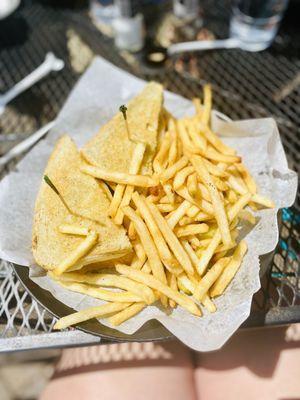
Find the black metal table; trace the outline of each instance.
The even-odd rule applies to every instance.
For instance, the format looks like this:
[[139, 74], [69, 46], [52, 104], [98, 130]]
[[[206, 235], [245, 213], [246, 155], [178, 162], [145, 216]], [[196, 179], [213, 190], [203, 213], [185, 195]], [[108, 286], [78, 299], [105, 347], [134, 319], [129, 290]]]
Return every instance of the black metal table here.
[[[112, 39], [102, 34], [91, 21], [86, 9], [77, 10], [56, 8], [43, 1], [24, 1], [22, 7], [5, 21], [0, 21], [0, 91], [4, 92], [39, 65], [49, 50], [66, 62], [63, 72], [50, 75], [9, 104], [0, 118], [0, 135], [11, 133], [22, 133], [25, 137], [56, 116], [74, 85], [94, 55], [100, 55], [122, 68], [142, 78], [158, 80], [164, 84], [165, 88], [189, 98], [199, 94], [203, 83], [211, 81], [214, 91], [214, 107], [234, 119], [254, 118], [272, 116], [277, 120], [290, 167], [298, 172], [300, 147], [299, 124], [300, 76], [300, 33], [297, 29], [298, 2], [292, 2], [274, 44], [269, 50], [259, 53], [247, 53], [240, 50], [222, 50], [191, 55], [187, 55], [159, 70], [149, 70], [138, 58], [115, 49]], [[283, 210], [279, 243], [267, 274], [262, 279], [262, 288], [254, 297], [251, 314], [244, 326], [282, 325], [300, 321], [300, 265], [299, 260], [300, 208], [299, 193], [294, 207]], [[100, 339], [74, 331], [59, 333], [51, 332], [54, 321], [53, 317], [40, 307], [24, 290], [13, 274], [9, 264], [0, 261], [0, 351], [34, 347], [43, 347], [95, 343]], [[205, 0], [203, 4], [205, 26], [218, 37], [227, 37], [230, 7], [228, 2]], [[32, 341], [31, 336], [37, 334], [40, 339]], [[4, 173], [15, 166], [11, 164]]]

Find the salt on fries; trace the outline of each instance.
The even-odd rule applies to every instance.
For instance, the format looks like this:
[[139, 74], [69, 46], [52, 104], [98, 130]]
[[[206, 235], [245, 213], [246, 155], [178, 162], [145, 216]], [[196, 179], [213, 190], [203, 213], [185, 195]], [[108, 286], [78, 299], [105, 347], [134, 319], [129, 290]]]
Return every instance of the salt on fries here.
[[203, 103], [197, 99], [193, 100], [196, 111], [195, 116], [177, 119], [165, 112], [164, 131], [160, 136], [157, 152], [153, 159], [153, 172], [152, 176], [139, 174], [147, 148], [144, 143], [136, 143], [128, 173], [104, 171], [97, 167], [82, 162], [81, 171], [99, 179], [99, 183], [111, 201], [108, 214], [116, 224], [123, 225], [132, 241], [133, 251], [132, 261], [127, 266], [119, 262], [111, 266], [108, 273], [76, 271], [69, 272], [79, 259], [85, 256], [101, 238], [93, 231], [84, 226], [65, 224], [58, 227], [60, 234], [82, 236], [82, 243], [72, 252], [48, 275], [68, 289], [108, 302], [102, 305], [83, 310], [62, 318], [56, 323], [55, 328], [62, 329], [89, 319], [107, 317], [110, 324], [116, 326], [135, 316], [146, 307], [158, 301], [172, 309], [178, 305], [199, 318], [202, 314], [201, 307], [212, 313], [217, 310], [212, 298], [223, 294], [241, 266], [248, 247], [245, 241], [236, 243], [238, 236], [237, 226], [240, 221], [255, 224], [256, 220], [250, 210], [261, 207], [274, 207], [273, 202], [258, 193], [255, 181], [235, 150], [227, 146], [211, 128], [212, 93], [210, 85], [205, 85]]

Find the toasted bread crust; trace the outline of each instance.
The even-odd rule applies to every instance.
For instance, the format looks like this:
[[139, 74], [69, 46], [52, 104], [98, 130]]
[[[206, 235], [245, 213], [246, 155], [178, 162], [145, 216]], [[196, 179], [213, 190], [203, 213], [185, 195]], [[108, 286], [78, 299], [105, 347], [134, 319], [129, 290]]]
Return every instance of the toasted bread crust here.
[[81, 237], [63, 234], [58, 231], [59, 225], [66, 223], [83, 226], [97, 231], [99, 236], [99, 242], [87, 256], [79, 261], [83, 265], [93, 262], [99, 262], [118, 257], [131, 251], [131, 246], [124, 229], [115, 225], [107, 215], [110, 201], [98, 183], [97, 180], [80, 172], [81, 157], [74, 142], [67, 136], [63, 136], [58, 142], [49, 160], [45, 171], [57, 188], [74, 214], [69, 212], [52, 189], [43, 181], [36, 201], [35, 208], [32, 242], [33, 255], [36, 261], [41, 267], [51, 270], [57, 267], [67, 254], [76, 248], [81, 241]]

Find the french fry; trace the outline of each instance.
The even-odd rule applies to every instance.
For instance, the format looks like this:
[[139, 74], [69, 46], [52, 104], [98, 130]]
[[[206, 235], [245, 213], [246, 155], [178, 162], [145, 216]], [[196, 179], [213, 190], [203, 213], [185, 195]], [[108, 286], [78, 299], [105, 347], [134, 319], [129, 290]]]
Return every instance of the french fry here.
[[167, 195], [163, 196], [159, 201], [160, 203], [165, 204], [170, 204], [169, 197], [168, 199]]
[[228, 250], [224, 250], [224, 251], [217, 253], [216, 252], [211, 260], [211, 263], [214, 264], [216, 263], [221, 259], [225, 258], [227, 256]]
[[165, 213], [169, 213], [173, 211], [174, 211], [175, 206], [172, 204], [159, 204], [161, 203], [157, 204], [158, 209], [162, 212]]
[[176, 190], [180, 188], [184, 183], [188, 176], [194, 172], [194, 168], [191, 166], [187, 166], [189, 167], [186, 167], [177, 172], [173, 181], [173, 186], [174, 190]]
[[176, 228], [175, 231], [176, 234], [178, 238], [187, 236], [196, 235], [202, 233], [208, 232], [209, 228], [207, 224], [203, 223], [198, 223], [200, 224], [192, 224], [181, 227]]
[[171, 134], [171, 144], [169, 149], [168, 158], [168, 168], [176, 163], [177, 155], [177, 142], [176, 127], [174, 123], [174, 121], [172, 121], [174, 126], [173, 126]]
[[107, 196], [110, 201], [112, 201], [113, 196], [108, 186], [105, 182], [100, 180], [99, 183], [100, 186]]
[[94, 247], [98, 240], [98, 235], [95, 231], [90, 231], [90, 232], [86, 237], [79, 245], [79, 246], [68, 255], [65, 260], [60, 263], [56, 269], [55, 267], [54, 273], [59, 276], [60, 275], [74, 265], [77, 261], [83, 257]]
[[217, 232], [218, 228], [216, 225], [210, 225], [209, 230], [205, 233], [201, 234], [201, 239], [212, 238], [213, 238], [214, 234]]
[[[162, 113], [162, 118], [160, 131], [161, 131], [162, 131], [162, 134], [158, 136], [158, 140], [159, 144], [160, 145], [161, 145], [162, 140], [169, 131], [170, 125], [170, 121], [174, 119], [173, 115], [164, 107], [163, 106]], [[159, 145], [159, 148], [161, 147]], [[161, 132], [159, 132], [159, 133], [160, 134]]]
[[[223, 152], [216, 151], [214, 147], [208, 145], [204, 153], [197, 145], [197, 147], [193, 145], [192, 141], [191, 141], [184, 125], [184, 121], [179, 120], [177, 124], [179, 134], [181, 142], [183, 146], [184, 152], [187, 157], [193, 154], [198, 154], [213, 161], [229, 163], [229, 164], [241, 162], [241, 157], [235, 155], [233, 149], [227, 150], [226, 152], [232, 152], [232, 154], [226, 154]], [[204, 127], [201, 123], [200, 128], [201, 134], [203, 129], [206, 134], [208, 127]], [[205, 134], [206, 139], [211, 136]], [[215, 137], [219, 140], [216, 134]], [[226, 146], [220, 141], [222, 145]], [[213, 132], [209, 131], [213, 134], [214, 136]]]
[[193, 98], [192, 101], [194, 105], [197, 117], [200, 118], [201, 118], [202, 112], [202, 107], [201, 102], [199, 98]]
[[151, 274], [151, 268], [149, 262], [146, 262], [142, 268], [141, 271], [145, 273]]
[[186, 215], [191, 218], [194, 218], [200, 211], [199, 207], [198, 207], [194, 205], [193, 205], [186, 211]]
[[[134, 224], [137, 232], [139, 236], [149, 261], [153, 275], [158, 278], [161, 282], [166, 283], [166, 276], [164, 270], [164, 268], [153, 240], [148, 230], [148, 229], [143, 221], [131, 207], [128, 206], [123, 208], [124, 213]], [[166, 300], [163, 296], [162, 302], [166, 303]]]
[[218, 260], [202, 278], [199, 284], [196, 286], [194, 294], [194, 298], [198, 300], [199, 301], [201, 301], [210, 288], [218, 278], [219, 277], [230, 260], [230, 258], [223, 258], [219, 260]]
[[229, 175], [233, 175], [239, 182], [242, 187], [248, 192], [249, 191], [245, 182], [237, 168], [236, 165], [240, 163], [236, 163], [234, 164], [233, 164], [228, 167], [228, 171]]
[[176, 129], [177, 135], [176, 134], [177, 144], [177, 158], [179, 158], [184, 155], [183, 152], [183, 146], [180, 138], [178, 134], [178, 130], [176, 125]]
[[211, 288], [210, 291], [210, 295], [213, 297], [219, 296], [223, 293], [230, 283], [241, 265], [243, 258], [247, 251], [247, 245], [245, 241], [242, 241], [237, 247], [234, 252], [234, 253], [229, 262], [222, 273]]
[[192, 173], [194, 174], [189, 175], [187, 179], [187, 185], [189, 193], [193, 196], [197, 194], [198, 190], [198, 184], [197, 177], [196, 173]]
[[234, 241], [235, 240], [238, 238], [239, 234], [239, 233], [238, 229], [233, 229], [231, 233], [232, 233], [232, 237]]
[[224, 171], [225, 171], [229, 168], [227, 167], [230, 167], [230, 163], [229, 165], [226, 163], [222, 162], [218, 162], [217, 165], [218, 168]]
[[205, 85], [204, 86], [204, 98], [203, 105], [204, 105], [201, 117], [201, 122], [206, 125], [208, 125], [210, 118], [212, 106], [212, 94], [211, 85], [207, 84]]
[[194, 204], [197, 204], [199, 208], [199, 212], [204, 212], [206, 214], [210, 214], [208, 215], [212, 216], [214, 215], [214, 211], [213, 207], [211, 203], [204, 199], [197, 199]]
[[128, 218], [134, 223], [136, 230], [139, 236], [144, 249], [147, 256], [154, 276], [155, 276], [163, 282], [166, 283], [166, 278], [161, 260], [160, 259], [157, 249], [147, 227], [143, 221], [131, 207], [124, 207], [123, 211]]
[[249, 206], [254, 212], [258, 211], [259, 208], [257, 204], [252, 201], [250, 201], [248, 205], [249, 205]]
[[109, 172], [105, 171], [100, 168], [85, 164], [80, 167], [81, 171], [87, 174], [96, 177], [94, 178], [102, 179], [120, 184], [136, 186], [143, 187], [150, 187], [155, 186], [159, 183], [157, 178], [153, 176], [152, 177], [145, 175], [135, 175], [118, 172]]
[[198, 212], [194, 218], [195, 221], [199, 222], [208, 221], [212, 219], [212, 216], [206, 213], [199, 211], [201, 212]]
[[122, 200], [123, 194], [125, 190], [126, 186], [122, 184], [118, 184], [115, 189], [113, 197], [108, 210], [108, 215], [114, 218], [117, 212], [119, 207]]
[[137, 256], [141, 261], [145, 262], [147, 258], [145, 251], [140, 241], [133, 243], [133, 247], [135, 251]]
[[[224, 253], [222, 252], [227, 251], [233, 249], [235, 246], [236, 248], [236, 243], [233, 239], [231, 243], [231, 244], [227, 246], [223, 244], [220, 244], [217, 248], [215, 252], [216, 253]], [[232, 235], [233, 237], [233, 233], [232, 231]]]
[[238, 216], [239, 212], [248, 204], [251, 199], [251, 195], [252, 194], [248, 193], [239, 198], [236, 203], [231, 206], [228, 211], [228, 217], [230, 224], [234, 219], [234, 218]]
[[187, 216], [183, 216], [178, 222], [179, 227], [180, 226], [184, 226], [192, 223], [196, 220], [195, 219]]
[[[211, 240], [208, 246], [205, 250], [200, 257], [200, 260], [198, 268], [198, 272], [201, 276], [207, 268], [209, 262], [213, 256], [214, 253], [221, 241], [221, 235], [219, 229], [218, 229]], [[230, 223], [238, 214], [249, 202], [251, 198], [251, 194], [249, 193], [239, 198], [239, 199], [235, 204], [231, 206], [228, 212], [228, 217]]]
[[181, 119], [182, 120], [177, 120], [177, 128], [180, 140], [184, 149], [192, 153], [197, 150], [201, 152], [201, 150], [196, 148], [191, 140], [185, 125], [185, 121]]
[[167, 220], [168, 224], [173, 230], [175, 226], [176, 226], [180, 219], [184, 216], [186, 212], [191, 206], [191, 204], [186, 200], [184, 200], [179, 206], [178, 208], [168, 215]]
[[241, 162], [241, 157], [234, 155], [228, 155], [217, 151], [211, 146], [207, 146], [207, 147], [204, 153], [199, 147], [193, 147], [193, 144], [188, 137], [187, 141], [186, 136], [187, 133], [184, 133], [184, 130], [180, 130], [182, 131], [179, 131], [181, 135], [181, 141], [183, 148], [183, 153], [188, 157], [194, 154], [198, 154], [199, 155], [215, 162], [226, 163], [230, 164], [237, 163]]
[[130, 305], [130, 303], [107, 303], [102, 305], [85, 309], [71, 314], [66, 316], [59, 319], [54, 326], [54, 329], [64, 329], [70, 326], [79, 324], [79, 323], [95, 318], [100, 318], [110, 314], [116, 312], [120, 311]]
[[229, 187], [227, 183], [223, 180], [220, 179], [220, 178], [213, 176], [212, 175], [212, 179], [214, 183], [218, 190], [222, 192], [223, 190], [224, 192], [229, 189]]
[[229, 227], [228, 220], [224, 207], [224, 205], [221, 200], [219, 193], [214, 184], [209, 173], [206, 168], [203, 162], [201, 157], [197, 156], [192, 156], [191, 161], [199, 177], [203, 181], [209, 192], [211, 197], [212, 202], [215, 212], [215, 217], [217, 221], [224, 244], [229, 245], [231, 241], [231, 239]]
[[170, 116], [168, 120], [168, 132], [170, 133], [171, 139], [173, 139], [172, 135], [175, 133], [176, 135], [176, 128], [175, 119], [170, 113]]
[[125, 290], [131, 293], [135, 294], [144, 300], [147, 304], [151, 304], [154, 300], [154, 294], [152, 290], [148, 287], [144, 285], [133, 282], [129, 279], [119, 276], [111, 274], [88, 273], [84, 274], [73, 272], [65, 273], [58, 277], [57, 278], [53, 272], [48, 272], [48, 275], [53, 278], [63, 282], [76, 282], [94, 285], [104, 287], [113, 287]]
[[[140, 169], [144, 155], [146, 147], [147, 146], [143, 143], [137, 143], [133, 152], [132, 159], [129, 168], [129, 173], [134, 175], [138, 173]], [[117, 225], [121, 225], [123, 221], [124, 215], [122, 211], [122, 207], [129, 205], [134, 189], [134, 186], [130, 185], [127, 185], [121, 202], [118, 211], [114, 219], [114, 221]]]
[[258, 194], [254, 194], [251, 198], [251, 201], [255, 203], [263, 206], [269, 208], [274, 208], [275, 206], [274, 202], [263, 196]]
[[230, 175], [228, 179], [228, 184], [237, 194], [242, 195], [246, 194], [248, 192], [247, 188], [243, 186], [235, 176], [231, 175]]
[[169, 183], [165, 183], [163, 186], [163, 188], [169, 200], [169, 203], [172, 204], [175, 202], [175, 197], [172, 187], [173, 186]]
[[[168, 270], [167, 272], [167, 278], [168, 286], [176, 292], [177, 290], [178, 292], [177, 281], [176, 276], [171, 273]], [[169, 304], [171, 308], [175, 308], [176, 306], [176, 302], [174, 300], [170, 299], [169, 300]]]
[[250, 212], [247, 210], [241, 210], [238, 216], [241, 220], [244, 220], [248, 222], [253, 225], [255, 225], [256, 221], [256, 219], [254, 215]]
[[169, 271], [178, 275], [182, 270], [175, 261], [157, 224], [150, 210], [144, 197], [135, 192], [133, 196], [133, 200], [136, 206], [143, 218], [149, 230], [161, 259], [164, 264]]
[[159, 150], [153, 161], [153, 168], [156, 173], [160, 173], [162, 169], [162, 167], [164, 160], [167, 160], [167, 154], [168, 154], [171, 143], [170, 138], [170, 134], [168, 131], [163, 139]]
[[171, 166], [169, 167], [160, 174], [160, 180], [161, 182], [165, 182], [174, 177], [176, 173], [185, 167], [188, 163], [188, 159], [184, 156]]
[[[212, 240], [211, 238], [207, 238], [199, 240], [199, 246], [197, 246], [201, 248], [197, 249], [196, 253], [200, 260], [202, 256], [204, 251], [203, 248], [207, 248], [210, 244]], [[204, 271], [200, 270], [202, 271], [199, 270], [199, 274], [200, 276], [202, 275]], [[199, 264], [200, 266], [200, 261]]]
[[200, 241], [196, 236], [192, 236], [194, 237], [188, 238], [188, 241], [191, 245], [194, 250], [198, 248], [199, 246], [200, 248]]
[[[149, 201], [153, 202], [154, 203], [158, 203], [161, 199], [161, 197], [159, 196], [152, 195], [148, 195], [147, 197]], [[169, 199], [168, 202], [169, 204]]]
[[130, 240], [135, 240], [136, 238], [136, 231], [134, 225], [132, 221], [130, 221], [128, 229], [128, 236]]
[[187, 295], [192, 295], [192, 292], [188, 286], [189, 285], [185, 285], [185, 283], [181, 278], [181, 274], [178, 278], [177, 276], [177, 283], [178, 289]]
[[217, 310], [216, 306], [213, 301], [212, 301], [208, 295], [205, 295], [202, 300], [201, 302], [206, 309], [211, 313], [217, 312], [215, 311]]
[[201, 194], [201, 197], [206, 200], [206, 201], [211, 202], [211, 196], [206, 186], [202, 183], [198, 183], [198, 189]]
[[191, 313], [197, 316], [201, 316], [201, 311], [194, 302], [190, 298], [175, 291], [159, 280], [152, 275], [146, 274], [140, 271], [134, 270], [129, 267], [122, 265], [117, 265], [116, 268], [119, 273], [128, 277], [136, 281], [144, 284], [150, 287], [155, 290], [157, 290], [162, 293], [170, 299], [175, 301], [179, 305], [186, 309]]
[[60, 285], [72, 291], [80, 293], [99, 299], [106, 301], [113, 302], [121, 302], [119, 303], [126, 302], [126, 303], [133, 302], [139, 302], [142, 300], [140, 296], [129, 292], [117, 292], [93, 287], [85, 284], [59, 281], [58, 282]]
[[146, 306], [146, 304], [144, 303], [139, 302], [131, 305], [114, 315], [108, 318], [108, 322], [109, 321], [111, 325], [116, 326], [120, 325], [122, 323], [131, 318], [143, 310]]
[[167, 243], [174, 254], [179, 263], [185, 271], [189, 274], [193, 275], [194, 271], [190, 260], [188, 256], [184, 250], [178, 239], [168, 224], [168, 223], [160, 213], [156, 206], [152, 203], [146, 201], [148, 206], [148, 207], [160, 230]]
[[204, 199], [196, 199], [191, 196], [188, 191], [186, 187], [182, 187], [175, 191], [180, 195], [180, 196], [188, 201], [192, 204], [196, 205], [198, 208], [197, 212], [201, 211], [202, 209], [205, 213], [209, 214], [214, 215], [214, 211], [213, 207], [209, 202]]
[[145, 262], [136, 255], [134, 255], [133, 259], [130, 265], [131, 267], [139, 270], [142, 269], [143, 266]]
[[189, 135], [194, 146], [198, 147], [202, 152], [205, 152], [206, 150], [207, 143], [205, 138], [200, 134], [197, 128], [197, 124], [192, 120], [186, 120], [186, 125], [187, 131]]
[[87, 236], [89, 233], [89, 229], [84, 227], [75, 225], [67, 224], [63, 224], [59, 226], [59, 232], [67, 234], [82, 236]]
[[246, 167], [241, 163], [236, 163], [235, 166], [241, 175], [250, 193], [255, 194], [257, 191], [256, 183]]
[[231, 164], [240, 162], [241, 161], [241, 157], [234, 155], [230, 155], [216, 151], [213, 147], [209, 146], [208, 146], [206, 151], [204, 155], [202, 153], [202, 155], [211, 160], [219, 162], [223, 162]]
[[[183, 291], [190, 294], [193, 294], [195, 290], [196, 284], [197, 286], [197, 281], [193, 281], [186, 276], [185, 274], [181, 274], [177, 279], [177, 282], [182, 286], [180, 287], [184, 289]], [[201, 303], [210, 313], [212, 313], [216, 311], [216, 307], [212, 300], [210, 299], [208, 295], [205, 295], [202, 300]]]
[[220, 138], [214, 133], [212, 131], [209, 127], [202, 122], [198, 122], [198, 127], [201, 133], [206, 139], [216, 150], [222, 154], [227, 155], [233, 155], [236, 153], [235, 150], [224, 144]]
[[185, 250], [189, 256], [196, 270], [197, 270], [198, 265], [199, 263], [199, 259], [197, 255], [191, 246], [188, 242], [187, 240], [182, 240], [181, 242]]
[[235, 203], [236, 202], [238, 198], [237, 195], [234, 190], [230, 189], [227, 194], [228, 201], [231, 203]]
[[[214, 164], [210, 161], [204, 158], [203, 160], [207, 169], [211, 175], [212, 175], [216, 177], [222, 178], [226, 178], [228, 177], [228, 173], [224, 171], [225, 170], [218, 167], [218, 166]], [[225, 165], [227, 165], [226, 163]]]

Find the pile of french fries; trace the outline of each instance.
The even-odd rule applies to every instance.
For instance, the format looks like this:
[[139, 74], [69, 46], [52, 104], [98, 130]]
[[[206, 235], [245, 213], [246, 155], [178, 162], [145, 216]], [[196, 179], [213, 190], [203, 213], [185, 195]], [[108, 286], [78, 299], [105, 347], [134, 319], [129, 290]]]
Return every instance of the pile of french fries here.
[[176, 119], [164, 110], [164, 127], [160, 136], [158, 150], [154, 159], [152, 177], [139, 174], [145, 151], [145, 143], [136, 143], [129, 173], [107, 173], [94, 166], [83, 164], [82, 171], [99, 179], [111, 200], [109, 214], [115, 223], [126, 228], [134, 250], [132, 262], [128, 265], [113, 263], [108, 267], [91, 272], [79, 271], [68, 272], [77, 260], [86, 255], [99, 239], [95, 233], [79, 227], [66, 225], [60, 226], [60, 231], [66, 234], [81, 235], [85, 237], [77, 250], [69, 255], [61, 265], [49, 275], [67, 289], [104, 300], [105, 304], [80, 311], [62, 318], [56, 323], [55, 328], [61, 329], [92, 318], [107, 318], [111, 325], [116, 326], [132, 317], [149, 305], [159, 301], [167, 310], [180, 306], [199, 318], [202, 314], [202, 306], [212, 313], [217, 311], [213, 298], [222, 295], [236, 274], [247, 251], [247, 243], [243, 240], [238, 242], [240, 220], [255, 224], [255, 218], [250, 210], [256, 210], [260, 207], [274, 207], [272, 201], [258, 194], [256, 184], [236, 151], [223, 143], [210, 127], [212, 96], [210, 85], [205, 85], [203, 103], [198, 99], [193, 100], [196, 112], [194, 116]]

